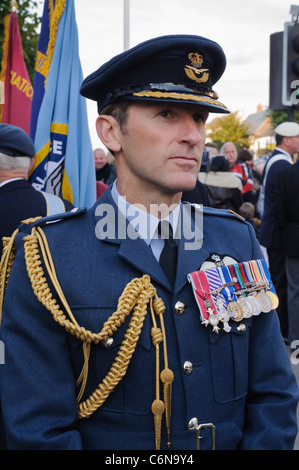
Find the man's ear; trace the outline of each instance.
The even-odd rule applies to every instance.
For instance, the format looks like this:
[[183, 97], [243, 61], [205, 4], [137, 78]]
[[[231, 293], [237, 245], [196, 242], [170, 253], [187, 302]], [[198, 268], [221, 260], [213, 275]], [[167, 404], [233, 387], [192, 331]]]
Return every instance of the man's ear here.
[[35, 157], [31, 158], [30, 161], [28, 171], [29, 174], [31, 172], [34, 166], [35, 162]]
[[120, 129], [119, 125], [115, 119], [115, 118], [109, 115], [99, 115], [96, 121], [96, 127], [97, 133], [100, 139], [107, 149], [113, 152], [117, 152], [121, 150], [121, 143], [119, 138], [120, 134]]

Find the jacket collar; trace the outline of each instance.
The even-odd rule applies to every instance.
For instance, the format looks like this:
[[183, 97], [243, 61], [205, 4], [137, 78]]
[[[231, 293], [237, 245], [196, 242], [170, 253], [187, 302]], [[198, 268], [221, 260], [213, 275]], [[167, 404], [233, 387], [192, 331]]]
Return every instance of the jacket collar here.
[[23, 178], [11, 178], [13, 179], [2, 181], [4, 182], [0, 183], [0, 188], [7, 189], [16, 188], [31, 187], [27, 180]]
[[[155, 258], [150, 247], [139, 237], [132, 226], [125, 217], [118, 209], [111, 194], [111, 185], [97, 202], [94, 207], [95, 232], [97, 237], [107, 243], [111, 243], [119, 245], [118, 255], [136, 268], [143, 274], [147, 274], [154, 280], [170, 291], [174, 291], [166, 276], [158, 262]], [[178, 239], [178, 259], [176, 280], [174, 290], [176, 293], [187, 283], [187, 276], [189, 273], [199, 269], [204, 260], [208, 257], [208, 253], [202, 248], [203, 238], [202, 231], [199, 225], [196, 231], [196, 240], [190, 242], [189, 237], [192, 231], [192, 227], [185, 226], [190, 222], [188, 218], [191, 213], [191, 205], [187, 204], [182, 204], [181, 219], [179, 223], [181, 230], [180, 237]], [[200, 225], [200, 214], [196, 213], [199, 223]]]

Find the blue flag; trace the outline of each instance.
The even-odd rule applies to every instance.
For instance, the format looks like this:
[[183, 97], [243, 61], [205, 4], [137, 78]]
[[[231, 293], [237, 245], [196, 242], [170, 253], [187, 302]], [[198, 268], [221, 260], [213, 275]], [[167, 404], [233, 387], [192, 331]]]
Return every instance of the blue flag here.
[[73, 203], [76, 207], [81, 206], [89, 207], [96, 201], [96, 185], [94, 160], [89, 131], [85, 99], [78, 93], [83, 77], [79, 56], [78, 45], [78, 35], [75, 17], [74, 0], [56, 0], [54, 7], [52, 0], [46, 0], [45, 4], [49, 4], [49, 38], [47, 50], [48, 63], [45, 62], [44, 73], [45, 88], [37, 118], [34, 142], [36, 152], [35, 159], [35, 165], [29, 180], [36, 189], [55, 194]]
[[38, 116], [41, 104], [44, 95], [45, 85], [45, 77], [47, 73], [48, 69], [48, 63], [49, 59], [47, 55], [47, 52], [49, 40], [49, 9], [48, 0], [45, 0], [43, 14], [41, 24], [41, 29], [36, 56], [35, 66], [34, 83], [34, 91], [31, 110], [30, 136], [34, 142], [35, 137], [36, 127]]

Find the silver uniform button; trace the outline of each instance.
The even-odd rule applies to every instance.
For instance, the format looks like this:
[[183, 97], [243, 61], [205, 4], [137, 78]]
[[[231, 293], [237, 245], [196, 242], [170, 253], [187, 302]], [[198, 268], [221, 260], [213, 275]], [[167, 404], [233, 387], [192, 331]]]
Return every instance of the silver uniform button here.
[[192, 373], [193, 369], [193, 364], [189, 361], [185, 361], [184, 365], [183, 366], [184, 372], [186, 375], [190, 375]]
[[185, 309], [185, 304], [181, 301], [177, 301], [175, 305], [175, 311], [177, 315], [182, 315], [184, 313]]
[[198, 427], [198, 419], [195, 417], [191, 419], [188, 424], [188, 430], [191, 431], [196, 431]]
[[242, 333], [245, 333], [246, 331], [246, 325], [242, 323], [237, 327], [237, 330]]

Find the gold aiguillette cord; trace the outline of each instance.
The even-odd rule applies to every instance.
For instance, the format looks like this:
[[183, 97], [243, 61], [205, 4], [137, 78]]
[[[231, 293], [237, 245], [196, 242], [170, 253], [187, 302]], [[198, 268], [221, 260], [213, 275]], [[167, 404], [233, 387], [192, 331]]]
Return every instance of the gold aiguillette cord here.
[[[171, 417], [172, 384], [175, 376], [168, 366], [168, 360], [165, 329], [163, 316], [165, 309], [156, 304], [162, 301], [156, 296], [154, 300], [155, 304], [155, 309], [156, 313], [159, 317], [161, 328], [158, 328], [152, 303], [152, 298], [151, 300], [150, 307], [153, 325], [151, 332], [153, 343], [156, 349], [156, 398], [152, 405], [152, 411], [154, 416], [155, 430], [155, 438], [156, 450], [160, 450], [161, 439], [162, 416], [165, 410], [166, 427], [168, 440], [167, 445], [169, 449], [171, 445], [170, 439]], [[164, 362], [164, 368], [160, 375], [160, 350], [159, 346], [161, 342], [163, 342]], [[160, 378], [163, 384], [164, 396], [164, 404], [160, 397]]]
[[[147, 305], [150, 300], [150, 309], [153, 322], [152, 335], [153, 343], [156, 349], [156, 398], [152, 404], [152, 411], [154, 415], [156, 449], [159, 450], [161, 445], [161, 437], [162, 417], [165, 410], [166, 427], [168, 440], [167, 445], [170, 449], [170, 431], [172, 384], [175, 376], [168, 366], [165, 327], [163, 317], [165, 306], [161, 298], [157, 296], [156, 290], [151, 283], [149, 276], [145, 275], [141, 279], [136, 278], [129, 282], [120, 296], [116, 311], [108, 318], [100, 332], [95, 333], [79, 325], [73, 315], [59, 283], [45, 234], [39, 226], [33, 226], [31, 234], [24, 237], [24, 246], [26, 267], [33, 291], [37, 298], [52, 315], [54, 320], [64, 327], [66, 331], [80, 339], [83, 344], [84, 364], [76, 385], [81, 385], [78, 396], [78, 419], [88, 418], [104, 403], [110, 394], [125, 375], [139, 337], [147, 311]], [[83, 395], [86, 384], [91, 343], [97, 344], [111, 336], [125, 320], [130, 313], [132, 313], [130, 322], [119, 351], [107, 375], [92, 394], [84, 402], [80, 401]], [[5, 240], [5, 246], [0, 265], [0, 307], [2, 307], [6, 287], [14, 259], [14, 239], [19, 230], [16, 230], [12, 237]], [[53, 296], [47, 281], [42, 265], [42, 259], [53, 286], [65, 310], [63, 311]], [[164, 368], [160, 375], [159, 360], [159, 344], [163, 341], [164, 361]], [[160, 398], [160, 379], [163, 384], [164, 392], [164, 403]], [[159, 317], [161, 328], [157, 328], [156, 317]], [[29, 224], [37, 219], [29, 219], [22, 222]]]

